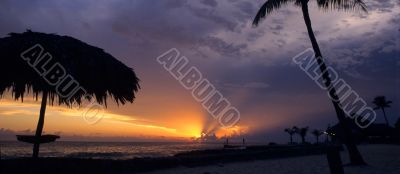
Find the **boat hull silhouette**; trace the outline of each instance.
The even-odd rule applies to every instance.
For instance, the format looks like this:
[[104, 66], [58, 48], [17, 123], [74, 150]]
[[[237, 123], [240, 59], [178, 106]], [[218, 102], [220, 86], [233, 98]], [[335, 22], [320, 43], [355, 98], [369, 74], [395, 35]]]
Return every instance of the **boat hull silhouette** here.
[[33, 144], [36, 143], [42, 144], [43, 143], [48, 143], [56, 141], [56, 139], [60, 138], [60, 136], [54, 135], [42, 135], [37, 141], [37, 138], [33, 135], [15, 135], [17, 136], [17, 140], [19, 141]]

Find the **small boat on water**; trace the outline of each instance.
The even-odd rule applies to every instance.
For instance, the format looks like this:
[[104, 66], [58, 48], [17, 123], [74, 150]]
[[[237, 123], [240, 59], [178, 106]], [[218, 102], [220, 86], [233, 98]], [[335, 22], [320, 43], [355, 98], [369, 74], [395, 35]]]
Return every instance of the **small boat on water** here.
[[[15, 135], [17, 136], [17, 140], [19, 141], [33, 144], [37, 142], [36, 136], [34, 135]], [[60, 138], [60, 136], [56, 135], [43, 135], [39, 138], [38, 143], [40, 144], [44, 143], [48, 143], [53, 142]]]

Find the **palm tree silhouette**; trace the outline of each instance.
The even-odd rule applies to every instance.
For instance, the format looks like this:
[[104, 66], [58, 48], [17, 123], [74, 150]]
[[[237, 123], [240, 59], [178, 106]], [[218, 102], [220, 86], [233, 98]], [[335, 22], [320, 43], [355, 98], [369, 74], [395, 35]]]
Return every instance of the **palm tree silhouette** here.
[[316, 129], [311, 132], [316, 138], [316, 143], [319, 144], [319, 137], [324, 133], [321, 131]]
[[[338, 119], [342, 129], [345, 134], [343, 138], [349, 154], [351, 164], [356, 165], [364, 165], [366, 164], [363, 159], [352, 138], [351, 131], [345, 120], [346, 115], [340, 106], [340, 101], [335, 88], [332, 86], [332, 82], [328, 71], [326, 66], [323, 60], [321, 52], [312, 28], [310, 16], [309, 17], [308, 4], [309, 0], [267, 0], [261, 7], [255, 17], [253, 21], [253, 25], [257, 26], [261, 20], [268, 14], [278, 9], [283, 5], [290, 3], [294, 3], [296, 6], [301, 7], [303, 15], [304, 21], [306, 25], [309, 37], [315, 54], [315, 58], [319, 66], [325, 86], [326, 86], [332, 102], [334, 106], [336, 113]], [[361, 0], [316, 0], [317, 4], [319, 8], [325, 11], [330, 10], [344, 10], [348, 11], [357, 10], [367, 11], [365, 3]]]
[[303, 144], [305, 144], [306, 140], [305, 142], [305, 138], [308, 132], [309, 128], [310, 127], [306, 127], [300, 128], [294, 127], [295, 132], [301, 137], [302, 143]]
[[287, 128], [283, 130], [288, 133], [290, 136], [290, 144], [293, 144], [293, 136], [296, 132], [295, 128], [294, 130], [295, 127], [291, 128]]
[[373, 109], [376, 110], [381, 109], [383, 113], [384, 118], [386, 122], [386, 125], [389, 126], [389, 123], [385, 112], [385, 108], [390, 108], [390, 103], [391, 105], [392, 101], [387, 101], [385, 97], [386, 96], [377, 96], [376, 98], [375, 96], [373, 103], [374, 103], [376, 107]]

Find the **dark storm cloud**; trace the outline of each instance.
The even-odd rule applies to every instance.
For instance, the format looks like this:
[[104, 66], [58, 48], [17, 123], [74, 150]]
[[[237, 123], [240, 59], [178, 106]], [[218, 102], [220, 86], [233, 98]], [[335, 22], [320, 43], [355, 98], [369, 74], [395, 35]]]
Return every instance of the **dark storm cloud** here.
[[187, 0], [168, 0], [170, 1], [166, 1], [162, 2], [165, 3], [167, 8], [176, 8], [183, 7], [187, 2]]
[[216, 0], [201, 0], [201, 4], [202, 3], [209, 6], [214, 7], [216, 7], [218, 4]]
[[395, 6], [397, 2], [397, 5], [399, 5], [399, 1], [367, 1], [368, 10], [374, 11], [375, 10], [383, 13], [387, 12], [388, 13], [392, 12], [392, 10]]
[[194, 7], [195, 6], [189, 6], [187, 7], [191, 9], [190, 10], [194, 15], [195, 16], [199, 18], [214, 22], [215, 24], [222, 25], [225, 29], [233, 31], [236, 27], [238, 23], [223, 16], [215, 13], [215, 10], [211, 9]]
[[241, 57], [241, 50], [246, 48], [248, 46], [244, 44], [234, 45], [234, 43], [228, 43], [219, 38], [213, 37], [206, 37], [200, 41], [200, 45], [206, 45], [211, 49], [227, 57]]
[[240, 9], [240, 11], [250, 16], [253, 16], [255, 11], [257, 10], [253, 4], [247, 1], [243, 1], [245, 2], [239, 2], [235, 4], [236, 7]]

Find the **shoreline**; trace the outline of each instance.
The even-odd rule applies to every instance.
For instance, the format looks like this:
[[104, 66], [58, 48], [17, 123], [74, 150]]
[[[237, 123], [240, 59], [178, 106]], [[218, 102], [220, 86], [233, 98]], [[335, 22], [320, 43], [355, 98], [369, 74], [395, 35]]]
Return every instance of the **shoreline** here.
[[124, 173], [148, 172], [158, 170], [162, 170], [180, 167], [190, 167], [188, 168], [213, 165], [217, 165], [223, 163], [241, 162], [248, 161], [272, 159], [279, 159], [293, 157], [316, 155], [326, 154], [326, 146], [322, 145], [275, 145], [269, 146], [248, 146], [247, 149], [215, 149], [191, 151], [177, 154], [171, 157], [139, 158], [124, 160], [100, 159], [57, 158], [39, 158], [39, 160], [34, 160], [30, 158], [21, 158], [1, 160], [0, 164], [2, 173], [39, 173], [43, 174], [48, 173]]
[[[1, 160], [0, 165], [0, 173], [29, 173], [33, 174], [38, 173], [43, 174], [50, 173], [73, 174], [88, 173], [113, 174], [148, 173], [155, 174], [172, 173], [170, 174], [181, 173], [225, 173], [229, 174], [256, 173], [302, 173], [306, 174], [315, 173], [329, 173], [329, 169], [326, 154], [326, 146], [320, 145], [296, 145], [292, 146], [288, 145], [276, 145], [272, 146], [250, 146], [245, 150], [220, 149], [216, 150], [201, 150], [182, 153], [169, 157], [147, 158], [137, 158], [126, 160], [98, 159], [56, 158], [41, 158], [37, 161], [30, 158], [24, 158]], [[355, 174], [362, 173], [368, 174], [372, 173], [376, 174], [385, 173], [400, 173], [400, 146], [395, 144], [365, 144], [359, 146], [361, 152], [369, 166], [349, 166], [347, 153], [344, 149], [340, 152], [345, 173]]]

